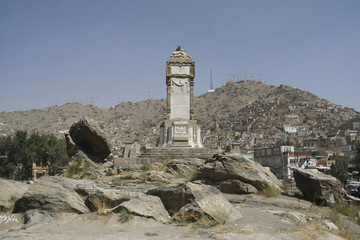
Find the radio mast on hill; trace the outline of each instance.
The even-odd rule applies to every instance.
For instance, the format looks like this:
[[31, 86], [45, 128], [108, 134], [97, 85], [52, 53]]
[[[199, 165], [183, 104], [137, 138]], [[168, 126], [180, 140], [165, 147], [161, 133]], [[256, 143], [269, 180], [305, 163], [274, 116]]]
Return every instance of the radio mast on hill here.
[[213, 85], [212, 72], [212, 68], [210, 71], [210, 90], [209, 88], [208, 92], [214, 92], [215, 91]]

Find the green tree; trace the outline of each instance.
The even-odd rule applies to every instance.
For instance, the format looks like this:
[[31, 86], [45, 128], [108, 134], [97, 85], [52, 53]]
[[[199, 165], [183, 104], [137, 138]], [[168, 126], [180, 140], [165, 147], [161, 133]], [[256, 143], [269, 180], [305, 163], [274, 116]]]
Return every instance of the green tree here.
[[12, 140], [11, 137], [0, 137], [0, 176], [4, 178], [12, 178], [12, 175], [16, 168], [15, 164], [10, 161], [8, 155]]
[[49, 175], [53, 175], [59, 172], [60, 170], [66, 166], [69, 161], [69, 158], [67, 154], [66, 147], [66, 143], [65, 139], [58, 139], [53, 135], [48, 135], [47, 141], [48, 145], [48, 153], [49, 171]]
[[52, 175], [56, 174], [63, 167], [65, 167], [69, 160], [66, 151], [66, 144], [64, 139], [58, 139], [52, 134], [44, 134], [34, 133], [28, 138], [26, 131], [17, 131], [13, 137], [0, 137], [0, 177], [17, 180], [26, 180], [32, 178], [32, 164], [35, 163], [43, 165], [48, 165], [49, 169], [49, 174]]
[[356, 153], [355, 157], [352, 162], [356, 165], [356, 168], [359, 172], [360, 170], [360, 141], [356, 141], [355, 143]]
[[335, 165], [334, 162], [331, 166], [329, 174], [335, 177], [342, 182], [344, 182], [347, 178], [349, 176], [348, 173], [348, 162], [345, 158], [337, 157], [335, 159]]
[[32, 174], [32, 163], [30, 159], [28, 159], [26, 152], [27, 135], [27, 131], [17, 131], [12, 139], [11, 146], [10, 144], [8, 155], [9, 161], [15, 165], [15, 170], [13, 173], [11, 178], [15, 180], [26, 180], [31, 178]]

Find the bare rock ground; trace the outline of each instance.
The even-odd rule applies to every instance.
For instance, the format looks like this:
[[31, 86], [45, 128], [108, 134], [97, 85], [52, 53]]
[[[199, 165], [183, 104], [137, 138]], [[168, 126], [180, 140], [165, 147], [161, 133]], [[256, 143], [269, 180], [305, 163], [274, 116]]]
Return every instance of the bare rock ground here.
[[360, 239], [360, 231], [355, 223], [348, 222], [346, 229], [340, 229], [328, 219], [329, 209], [317, 207], [309, 202], [292, 197], [282, 196], [278, 198], [267, 198], [258, 194], [243, 195], [223, 194], [244, 217], [235, 221], [209, 228], [198, 223], [189, 224], [172, 222], [165, 224], [148, 218], [133, 216], [126, 222], [120, 213], [111, 213], [104, 215], [96, 213], [77, 214], [69, 213], [56, 215], [50, 220], [48, 215], [43, 218], [36, 217], [36, 224], [24, 224], [20, 214], [13, 214], [1, 213], [0, 217], [7, 215], [19, 220], [0, 224], [0, 239], [101, 239], [216, 239], [220, 240], [251, 239], [295, 239], [303, 240], [308, 239], [330, 240], [343, 239]]
[[[338, 214], [334, 216], [334, 212], [328, 207], [319, 207], [312, 203], [299, 198], [282, 195], [271, 198], [266, 197], [260, 192], [249, 194], [222, 194], [209, 186], [203, 186], [200, 180], [189, 183], [190, 179], [194, 178], [192, 167], [184, 172], [177, 173], [174, 169], [166, 167], [166, 163], [148, 170], [134, 171], [124, 171], [114, 175], [104, 175], [96, 181], [88, 180], [77, 180], [60, 177], [44, 177], [32, 184], [27, 193], [14, 204], [22, 203], [27, 196], [38, 196], [38, 192], [44, 193], [40, 198], [48, 204], [51, 202], [61, 207], [62, 200], [54, 197], [60, 194], [51, 191], [73, 191], [72, 195], [80, 194], [82, 201], [86, 202], [91, 211], [76, 212], [72, 211], [56, 211], [52, 208], [42, 207], [47, 205], [41, 204], [35, 208], [25, 208], [17, 214], [0, 213], [0, 239], [50, 239], [54, 240], [61, 239], [168, 239], [211, 239], [224, 240], [247, 239], [265, 240], [273, 239], [314, 240], [360, 239], [360, 229], [358, 224], [348, 218]], [[144, 194], [152, 189], [162, 189], [170, 183], [191, 186], [195, 186], [195, 190], [203, 189], [203, 196], [209, 195], [219, 195], [223, 198], [222, 202], [227, 202], [228, 208], [235, 209], [242, 217], [227, 221], [219, 221], [214, 225], [214, 219], [202, 218], [196, 222], [189, 223], [177, 218], [169, 212], [170, 216], [161, 213], [166, 213], [165, 209], [160, 210], [153, 206], [165, 205], [164, 200], [152, 201], [147, 198], [158, 198]], [[56, 182], [57, 189], [46, 188], [42, 181], [48, 184]], [[207, 198], [196, 196], [191, 198], [199, 202]], [[126, 200], [121, 200], [124, 193]]]

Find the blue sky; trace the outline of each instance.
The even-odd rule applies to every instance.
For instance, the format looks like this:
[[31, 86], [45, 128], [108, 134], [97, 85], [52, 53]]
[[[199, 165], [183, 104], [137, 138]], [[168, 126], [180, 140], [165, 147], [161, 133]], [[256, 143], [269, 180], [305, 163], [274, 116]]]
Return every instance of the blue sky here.
[[232, 73], [242, 81], [244, 74], [260, 78], [267, 84], [278, 86], [282, 84], [309, 91], [336, 104], [360, 110], [360, 0], [246, 0], [226, 1], [200, 0], [192, 1], [152, 0], [134, 0], [130, 1], [110, 0], [0, 0], [0, 112], [37, 109], [76, 101], [85, 104], [93, 103], [102, 107], [109, 107], [120, 102], [143, 100], [148, 98], [157, 99], [166, 98], [165, 73], [166, 62], [177, 45], [181, 45], [193, 58], [196, 63], [195, 95], [200, 95], [208, 91], [211, 68], [215, 87], [221, 87]]

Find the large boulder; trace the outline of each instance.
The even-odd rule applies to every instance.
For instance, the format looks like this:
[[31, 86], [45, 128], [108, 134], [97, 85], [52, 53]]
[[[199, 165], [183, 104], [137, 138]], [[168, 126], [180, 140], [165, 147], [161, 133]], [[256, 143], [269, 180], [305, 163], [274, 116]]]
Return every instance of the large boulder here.
[[256, 191], [261, 191], [269, 185], [271, 185], [279, 189], [281, 188], [282, 184], [270, 170], [262, 166], [257, 162], [249, 159], [238, 154], [233, 154], [224, 156], [216, 155], [211, 159], [207, 160], [206, 163], [198, 168], [197, 178], [214, 185], [218, 185], [220, 189], [228, 193], [252, 193]]
[[168, 222], [169, 218], [168, 220], [169, 215], [162, 202], [159, 197], [148, 195], [141, 195], [137, 198], [133, 198], [120, 204], [120, 205], [116, 212], [122, 209], [124, 209], [128, 212], [134, 215], [140, 216], [148, 218], [151, 218], [158, 221], [164, 222]]
[[88, 156], [87, 157], [96, 162], [102, 162], [111, 152], [111, 147], [104, 133], [95, 120], [87, 117], [84, 117], [70, 127], [69, 134], [65, 134], [67, 145], [68, 153], [69, 157], [75, 156], [79, 150]]
[[79, 195], [72, 187], [77, 184], [71, 179], [60, 177], [54, 177], [44, 176], [31, 185], [26, 193], [15, 203], [14, 212], [24, 212], [28, 210], [35, 209], [44, 210], [56, 213], [67, 213], [71, 212], [78, 213], [86, 213], [90, 211], [85, 205], [83, 199]]
[[305, 198], [309, 201], [314, 202], [318, 204], [323, 204], [328, 206], [342, 201], [346, 199], [347, 195], [346, 191], [342, 187], [341, 182], [334, 177], [330, 175], [325, 174], [314, 169], [294, 169], [293, 171], [296, 184], [297, 188], [302, 192]]
[[26, 183], [17, 181], [1, 179], [0, 177], [0, 212], [11, 211], [16, 201], [17, 200], [22, 197], [22, 196], [28, 189], [30, 185]]
[[177, 219], [189, 221], [196, 221], [205, 218], [210, 218], [219, 221], [233, 221], [242, 217], [239, 211], [233, 207], [229, 201], [225, 199], [219, 190], [214, 187], [207, 185], [191, 183], [190, 182], [174, 186], [162, 187], [150, 190], [146, 193], [148, 194], [160, 197], [160, 198], [168, 212]]

